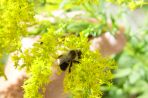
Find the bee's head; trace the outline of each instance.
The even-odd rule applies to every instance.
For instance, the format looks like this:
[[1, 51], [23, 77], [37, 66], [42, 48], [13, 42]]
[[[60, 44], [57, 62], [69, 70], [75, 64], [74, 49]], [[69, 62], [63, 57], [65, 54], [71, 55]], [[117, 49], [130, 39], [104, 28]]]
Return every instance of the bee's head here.
[[76, 54], [79, 60], [81, 57], [82, 52], [79, 50], [75, 50]]
[[78, 59], [82, 58], [81, 57], [82, 52], [79, 50], [70, 50], [68, 54], [72, 59], [75, 59], [77, 55]]
[[74, 50], [70, 50], [68, 54], [73, 60], [76, 56], [76, 51]]

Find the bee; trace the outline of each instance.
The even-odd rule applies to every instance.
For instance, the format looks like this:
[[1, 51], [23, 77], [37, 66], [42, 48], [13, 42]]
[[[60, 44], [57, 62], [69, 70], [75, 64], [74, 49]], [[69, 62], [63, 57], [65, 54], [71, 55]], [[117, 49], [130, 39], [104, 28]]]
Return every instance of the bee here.
[[80, 63], [79, 60], [80, 58], [81, 60], [81, 56], [82, 52], [79, 50], [70, 50], [67, 54], [63, 55], [60, 55], [58, 58], [58, 64], [61, 70], [64, 71], [69, 67], [69, 72], [71, 72], [71, 68], [73, 63]]

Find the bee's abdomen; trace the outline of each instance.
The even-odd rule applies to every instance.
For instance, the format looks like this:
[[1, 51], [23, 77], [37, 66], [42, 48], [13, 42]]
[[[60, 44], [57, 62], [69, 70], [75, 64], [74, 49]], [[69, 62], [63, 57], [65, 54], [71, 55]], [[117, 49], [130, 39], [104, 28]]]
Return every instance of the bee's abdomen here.
[[69, 64], [68, 62], [62, 62], [64, 63], [60, 64], [60, 69], [63, 71], [65, 71], [67, 68]]

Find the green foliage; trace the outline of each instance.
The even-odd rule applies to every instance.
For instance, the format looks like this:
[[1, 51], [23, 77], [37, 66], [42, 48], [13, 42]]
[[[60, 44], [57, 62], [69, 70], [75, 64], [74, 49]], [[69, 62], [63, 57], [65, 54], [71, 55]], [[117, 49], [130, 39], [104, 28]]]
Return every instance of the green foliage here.
[[35, 13], [42, 12], [43, 9], [47, 11], [53, 11], [60, 8], [60, 3], [65, 0], [55, 0], [57, 1], [49, 0], [29, 0], [30, 2], [34, 3], [34, 6], [36, 10], [34, 11], [37, 12]]
[[32, 6], [31, 5], [27, 0], [15, 0], [15, 2], [12, 0], [1, 0], [0, 3], [0, 34], [0, 54], [4, 52], [8, 52], [8, 53], [20, 48], [20, 41], [21, 37], [27, 34], [26, 28], [33, 22], [33, 15], [34, 15]]
[[[107, 10], [105, 6], [106, 2], [110, 2], [118, 4], [122, 5], [126, 5], [128, 3], [133, 2], [135, 1], [130, 0], [128, 1], [118, 0], [118, 3], [116, 1], [112, 0], [77, 0], [68, 0], [58, 1], [54, 2], [56, 6], [54, 9], [50, 8], [52, 5], [50, 4], [53, 4], [53, 1], [48, 0], [46, 1], [47, 5], [46, 4], [45, 9], [49, 11], [50, 10], [51, 12], [55, 10], [60, 8], [64, 10], [66, 12], [70, 12], [74, 10], [84, 10], [85, 12], [85, 16], [79, 16], [79, 15], [73, 18], [67, 19], [68, 18], [60, 19], [54, 16], [54, 18], [59, 21], [56, 21], [56, 24], [61, 24], [61, 21], [63, 26], [64, 24], [64, 30], [62, 31], [66, 31], [63, 33], [74, 33], [77, 35], [79, 35], [80, 32], [84, 32], [87, 37], [89, 35], [98, 36], [105, 32], [109, 32], [113, 34], [115, 34], [119, 29], [118, 25], [116, 22], [117, 19], [111, 15], [112, 16], [107, 16], [106, 10]], [[38, 34], [38, 32], [42, 32], [42, 31], [46, 30], [46, 26], [49, 24], [45, 25], [47, 24], [43, 25], [42, 29], [36, 31], [32, 34]], [[108, 20], [112, 21], [111, 22], [111, 24], [108, 23]], [[41, 0], [36, 0], [39, 1], [43, 1]], [[141, 2], [142, 4], [142, 1], [140, 0]], [[90, 20], [93, 19], [93, 21]], [[45, 26], [45, 30], [44, 28]]]
[[144, 5], [144, 4], [148, 4], [145, 2], [143, 1], [145, 0], [106, 0], [115, 4], [121, 5], [125, 5], [131, 9], [132, 10], [137, 9], [135, 8], [140, 7]]
[[43, 98], [43, 95], [45, 91], [45, 85], [49, 83], [49, 77], [51, 73], [51, 68], [50, 70], [51, 65], [49, 61], [48, 63], [45, 59], [44, 61], [43, 58], [37, 58], [33, 60], [31, 64], [32, 64], [30, 68], [30, 71], [31, 77], [28, 77], [30, 78], [26, 81], [25, 82], [23, 87], [25, 92], [24, 97], [25, 98]]
[[[112, 85], [111, 81], [113, 77], [112, 70], [116, 69], [116, 65], [113, 61], [108, 58], [104, 58], [96, 52], [91, 52], [89, 49], [89, 45], [88, 41], [86, 37], [90, 34], [97, 36], [106, 31], [112, 31], [108, 26], [107, 20], [107, 16], [104, 9], [104, 2], [106, 1], [100, 0], [62, 0], [64, 1], [58, 0], [55, 1], [51, 0], [16, 0], [15, 2], [12, 0], [1, 0], [0, 3], [0, 39], [0, 57], [5, 52], [11, 52], [15, 50], [19, 50], [13, 57], [15, 64], [18, 68], [26, 68], [29, 76], [25, 82], [23, 87], [25, 92], [24, 98], [43, 98], [43, 94], [45, 93], [45, 88], [46, 84], [51, 83], [49, 78], [52, 74], [51, 68], [58, 56], [57, 51], [59, 50], [63, 51], [68, 51], [72, 49], [80, 49], [82, 52], [82, 57], [79, 64], [74, 64], [71, 73], [67, 73], [65, 79], [64, 83], [65, 91], [71, 94], [75, 98], [100, 98], [103, 94], [101, 90], [100, 90], [102, 85]], [[146, 90], [147, 88], [145, 81], [147, 81], [147, 74], [148, 70], [142, 65], [147, 63], [143, 56], [147, 57], [145, 46], [148, 43], [144, 44], [134, 45], [128, 44], [127, 50], [125, 50], [129, 52], [122, 54], [123, 58], [128, 58], [128, 62], [132, 69], [128, 69], [119, 70], [117, 77], [122, 79], [117, 80], [119, 87], [115, 86], [109, 89], [111, 92], [111, 96], [117, 94], [117, 96], [125, 94], [128, 96], [127, 92], [131, 94], [137, 94], [141, 93], [146, 94], [142, 88], [139, 93], [137, 87], [140, 85], [144, 86]], [[85, 9], [87, 18], [93, 18], [100, 24], [96, 24], [89, 22], [82, 23], [82, 21], [75, 21], [74, 17], [71, 22], [60, 19], [56, 24], [65, 24], [62, 26], [58, 26], [44, 21], [40, 23], [35, 32], [30, 32], [29, 34], [41, 34], [41, 39], [32, 46], [34, 47], [23, 51], [20, 50], [20, 41], [22, 37], [28, 34], [27, 30], [26, 32], [27, 27], [31, 25], [33, 21], [33, 15], [34, 15], [32, 3], [33, 2], [36, 8], [41, 8], [45, 6], [45, 8], [51, 11], [56, 10], [54, 9], [64, 8], [67, 12], [77, 7], [77, 9]], [[140, 1], [126, 0], [117, 0], [117, 2], [114, 0], [106, 0], [109, 1], [121, 5], [127, 5], [132, 9], [143, 4], [141, 0]], [[117, 29], [118, 27], [113, 17], [110, 17], [112, 22], [113, 28]], [[64, 37], [64, 33], [70, 33], [68, 32], [78, 33], [79, 37], [69, 34], [69, 36]], [[139, 51], [140, 55], [138, 53], [133, 61], [129, 61], [135, 56], [135, 51]], [[116, 60], [120, 63], [119, 64], [123, 62], [121, 58]], [[0, 65], [0, 70], [5, 68]], [[136, 81], [141, 81], [135, 86]], [[120, 88], [121, 86], [125, 88], [122, 91]], [[122, 85], [126, 80], [126, 84]], [[135, 88], [131, 88], [134, 84]], [[135, 50], [131, 49], [133, 46]], [[22, 64], [19, 62], [22, 61]], [[144, 73], [141, 71], [144, 70]], [[83, 34], [79, 33], [82, 32]]]
[[48, 28], [58, 29], [58, 24], [56, 23], [52, 23], [48, 21], [40, 21], [42, 22], [37, 22], [37, 24], [32, 26], [32, 27], [29, 28], [32, 29], [28, 31], [28, 34], [31, 35], [37, 35], [45, 33], [48, 31]]
[[[49, 32], [41, 36], [43, 37], [38, 41], [40, 42], [35, 43], [33, 48], [31, 49], [29, 49], [23, 52], [18, 54], [18, 57], [16, 54], [13, 58], [17, 67], [24, 67], [26, 68], [29, 75], [29, 79], [26, 81], [25, 82], [23, 87], [25, 92], [24, 98], [43, 98], [43, 95], [45, 91], [45, 85], [49, 83], [50, 82], [49, 75], [50, 77], [52, 73], [51, 69], [51, 66], [54, 62], [57, 57], [56, 54], [57, 47], [56, 47], [58, 43], [57, 42], [56, 37], [59, 37], [53, 33], [51, 33], [52, 31], [50, 30]], [[19, 59], [23, 61], [23, 64], [18, 66]]]
[[114, 28], [115, 29], [111, 28], [111, 26], [105, 21], [100, 21], [99, 25], [97, 22], [97, 19], [96, 21], [95, 19], [96, 23], [92, 23], [90, 20], [90, 22], [87, 20], [79, 19], [81, 20], [71, 20], [65, 23], [63, 27], [63, 33], [66, 34], [71, 33], [77, 35], [81, 34], [80, 33], [80, 32], [84, 33], [84, 34], [87, 38], [90, 34], [91, 35], [94, 37], [99, 36], [104, 33], [107, 32], [112, 32], [112, 34], [115, 34], [117, 32], [118, 28], [118, 25], [117, 27], [116, 23], [112, 22], [113, 25], [113, 23], [115, 24]]
[[[26, 30], [28, 25], [32, 24], [33, 20], [33, 14], [34, 16], [32, 5], [26, 0], [0, 0], [0, 61], [2, 61], [3, 58], [5, 53], [9, 53], [18, 49], [20, 49], [21, 45], [21, 37], [26, 35], [27, 33], [27, 31]], [[0, 72], [3, 72], [4, 65], [3, 62], [1, 62], [0, 67]]]
[[[65, 2], [63, 3], [68, 4], [70, 4], [70, 6], [80, 5], [91, 4], [95, 5], [94, 4], [96, 5], [97, 4], [102, 4], [102, 2], [110, 2], [114, 4], [121, 5], [123, 5], [131, 9], [132, 10], [136, 9], [136, 8], [144, 6], [142, 5], [147, 5], [148, 3], [143, 0], [64, 0]], [[71, 4], [75, 4], [76, 5], [71, 5]]]
[[8, 56], [5, 54], [4, 53], [0, 60], [0, 76], [4, 76], [5, 78], [6, 80], [7, 78], [5, 75], [4, 70], [5, 66]]
[[[84, 96], [86, 98], [95, 98], [100, 97], [102, 96], [102, 92], [100, 91], [100, 87], [102, 84], [106, 84], [110, 85], [111, 84], [111, 80], [113, 77], [111, 70], [116, 68], [115, 63], [112, 61], [106, 58], [104, 58], [99, 54], [95, 52], [94, 53], [89, 50], [89, 45], [87, 41], [87, 38], [82, 35], [79, 37], [74, 36], [76, 35], [71, 35], [64, 38], [64, 42], [62, 36], [58, 33], [51, 30], [49, 30], [49, 32], [45, 34], [43, 34], [40, 40], [36, 43], [35, 43], [33, 48], [29, 49], [22, 53], [21, 54], [19, 53], [17, 57], [15, 54], [14, 58], [15, 62], [18, 67], [25, 67], [30, 75], [28, 80], [25, 83], [23, 87], [25, 91], [25, 93], [24, 98], [43, 98], [43, 96], [45, 89], [45, 85], [51, 82], [49, 78], [52, 74], [51, 68], [53, 64], [58, 56], [57, 51], [61, 50], [62, 51], [68, 51], [72, 49], [79, 49], [82, 51], [82, 55], [81, 64], [79, 64], [75, 65], [74, 69], [72, 69], [72, 73], [67, 73], [67, 75], [65, 79], [65, 85], [66, 91], [70, 92], [73, 96], [75, 98], [81, 97]], [[19, 59], [20, 60], [24, 61], [22, 65], [17, 65], [19, 63]], [[90, 93], [90, 95], [89, 96], [87, 92], [89, 89]], [[40, 43], [43, 42], [42, 44]]]
[[148, 54], [148, 38], [147, 31], [148, 33], [147, 26], [148, 25], [143, 26], [144, 29], [140, 30], [138, 29], [136, 33], [137, 33], [137, 35], [133, 34], [136, 32], [132, 33], [128, 33], [128, 42], [123, 52], [117, 55], [115, 58], [119, 66], [119, 70], [117, 70], [117, 72], [115, 76], [114, 84], [111, 88], [107, 89], [106, 96], [105, 94], [104, 98], [130, 98], [134, 97], [139, 98], [147, 98], [148, 95], [146, 94], [148, 93], [146, 89], [148, 89], [148, 84], [147, 86], [148, 80], [148, 60], [147, 62]]
[[[61, 24], [62, 24], [64, 33], [73, 33], [77, 35], [79, 35], [80, 32], [84, 32], [85, 34], [85, 36], [91, 35], [96, 36], [98, 36], [105, 32], [109, 32], [113, 34], [115, 34], [117, 31], [119, 29], [115, 18], [111, 16], [108, 17], [106, 13], [105, 14], [106, 9], [105, 5], [105, 1], [101, 0], [97, 0], [93, 2], [87, 1], [85, 0], [80, 2], [79, 0], [71, 1], [73, 0], [64, 0], [64, 1], [58, 4], [58, 6], [64, 10], [64, 15], [68, 13], [69, 15], [70, 13], [68, 12], [71, 12], [79, 10], [84, 10], [85, 14], [86, 15], [80, 16], [82, 15], [76, 15], [75, 17], [71, 18], [66, 18], [66, 17], [61, 19], [61, 18], [50, 16], [52, 17], [56, 20], [55, 23], [56, 28], [61, 28], [61, 25], [59, 27], [58, 24]], [[44, 24], [42, 28], [45, 28], [45, 29], [41, 29], [39, 28], [41, 32], [45, 30], [48, 24]], [[34, 34], [38, 34], [38, 30], [33, 33]], [[107, 20], [110, 20], [111, 22], [111, 24], [109, 24]], [[99, 3], [94, 3], [97, 1], [99, 1]], [[77, 2], [79, 2], [82, 4], [77, 4]], [[68, 6], [70, 7], [68, 8], [64, 8]], [[75, 6], [74, 2], [75, 3], [76, 1], [76, 6]], [[48, 8], [49, 10], [51, 9], [49, 8]], [[85, 1], [87, 2], [84, 2]]]

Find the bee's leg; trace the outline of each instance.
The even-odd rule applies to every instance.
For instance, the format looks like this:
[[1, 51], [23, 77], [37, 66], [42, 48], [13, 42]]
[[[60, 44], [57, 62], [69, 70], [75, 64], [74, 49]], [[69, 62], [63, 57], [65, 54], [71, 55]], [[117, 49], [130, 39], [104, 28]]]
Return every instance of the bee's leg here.
[[57, 57], [60, 58], [64, 55], [60, 55], [60, 56]]
[[79, 61], [75, 60], [72, 61], [75, 63], [81, 63]]
[[73, 61], [70, 61], [69, 72], [70, 73], [71, 72], [72, 62]]

